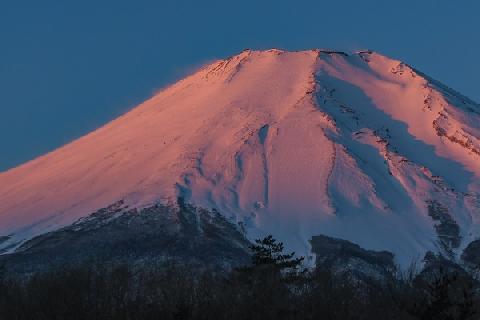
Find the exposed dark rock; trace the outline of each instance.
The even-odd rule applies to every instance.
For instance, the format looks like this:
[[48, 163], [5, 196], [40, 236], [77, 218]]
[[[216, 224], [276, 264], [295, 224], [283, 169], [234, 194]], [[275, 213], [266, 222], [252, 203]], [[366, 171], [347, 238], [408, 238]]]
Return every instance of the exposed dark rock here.
[[358, 56], [367, 63], [371, 62], [369, 57], [372, 53], [373, 55], [373, 51], [369, 50], [364, 50], [362, 51], [357, 52]]
[[394, 256], [391, 252], [385, 251], [381, 251], [365, 250], [358, 245], [343, 239], [338, 239], [322, 235], [318, 235], [311, 238], [312, 251], [316, 256], [316, 264], [318, 268], [326, 268], [337, 273], [351, 273], [362, 279], [369, 278], [380, 279], [389, 277], [397, 270], [393, 260]]
[[427, 201], [428, 207], [428, 214], [433, 220], [437, 222], [435, 229], [439, 239], [440, 244], [445, 251], [445, 253], [451, 257], [453, 257], [453, 249], [458, 248], [461, 242], [460, 229], [457, 223], [452, 217], [449, 212], [448, 208], [443, 205], [439, 202], [435, 200]]
[[4, 265], [7, 270], [22, 273], [28, 273], [65, 265], [87, 263], [116, 263], [154, 266], [168, 262], [196, 265], [206, 268], [227, 269], [249, 262], [249, 243], [239, 229], [217, 212], [191, 206], [181, 201], [178, 206], [157, 205], [139, 210], [128, 208], [121, 202], [100, 210], [73, 224], [56, 231], [41, 235], [25, 243], [13, 253], [0, 256], [0, 265]]
[[470, 136], [462, 132], [457, 130], [453, 135], [449, 135], [446, 129], [441, 126], [437, 120], [432, 121], [433, 128], [435, 129], [437, 136], [444, 137], [454, 143], [458, 144], [463, 147], [480, 156], [480, 151], [475, 144]]
[[345, 57], [348, 57], [348, 55], [347, 53], [342, 51], [332, 50], [321, 49], [320, 51], [319, 49], [319, 53], [323, 53], [328, 55], [332, 55], [336, 54], [341, 55]]

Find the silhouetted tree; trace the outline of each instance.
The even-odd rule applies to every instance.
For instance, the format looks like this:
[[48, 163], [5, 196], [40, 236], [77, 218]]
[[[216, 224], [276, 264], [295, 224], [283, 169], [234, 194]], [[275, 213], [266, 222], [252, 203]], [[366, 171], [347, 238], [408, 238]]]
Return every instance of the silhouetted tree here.
[[431, 274], [423, 275], [424, 278], [419, 285], [418, 301], [414, 304], [415, 308], [414, 314], [421, 319], [456, 320], [467, 320], [472, 318], [476, 313], [473, 297], [474, 298], [473, 279], [465, 274], [460, 275], [458, 272], [450, 271], [441, 268], [435, 271]]
[[265, 266], [272, 266], [283, 272], [292, 273], [300, 271], [304, 257], [295, 258], [295, 251], [287, 254], [284, 253], [284, 246], [282, 242], [278, 242], [270, 235], [262, 239], [256, 239], [254, 244], [250, 246], [252, 253], [252, 264], [254, 267]]

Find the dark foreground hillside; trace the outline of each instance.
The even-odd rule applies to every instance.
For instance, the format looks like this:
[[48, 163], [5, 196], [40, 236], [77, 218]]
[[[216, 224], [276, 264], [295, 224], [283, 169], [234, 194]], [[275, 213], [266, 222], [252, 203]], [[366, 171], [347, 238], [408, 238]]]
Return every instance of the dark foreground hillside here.
[[12, 253], [0, 256], [0, 266], [4, 267], [8, 273], [31, 274], [58, 268], [67, 265], [81, 265], [98, 264], [125, 265], [142, 268], [153, 268], [170, 263], [196, 265], [201, 268], [216, 269], [229, 269], [249, 262], [249, 242], [239, 228], [218, 212], [191, 205], [179, 198], [176, 204], [159, 204], [141, 209], [131, 208], [120, 202], [99, 210], [63, 228], [36, 237], [22, 244]]
[[0, 319], [198, 319], [432, 319], [478, 319], [480, 315], [478, 283], [458, 266], [444, 261], [439, 257], [430, 256], [424, 269], [413, 277], [413, 273], [401, 275], [392, 273], [379, 278], [363, 277], [346, 269], [339, 271], [330, 264], [320, 265], [315, 270], [307, 271], [302, 268], [302, 259], [283, 252], [283, 245], [268, 237], [251, 245], [251, 263], [228, 272], [209, 269], [200, 271], [194, 267], [175, 264], [159, 266], [155, 268], [132, 268], [126, 265], [112, 264], [65, 267], [38, 273], [27, 277], [2, 273], [0, 277]]

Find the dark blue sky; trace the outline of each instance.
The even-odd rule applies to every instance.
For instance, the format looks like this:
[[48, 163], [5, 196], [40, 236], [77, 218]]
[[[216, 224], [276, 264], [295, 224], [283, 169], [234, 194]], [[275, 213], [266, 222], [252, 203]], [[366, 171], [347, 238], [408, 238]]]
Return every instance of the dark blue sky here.
[[124, 112], [150, 96], [161, 87], [184, 76], [205, 62], [234, 54], [245, 48], [263, 48], [278, 47], [287, 49], [330, 48], [350, 51], [368, 48], [405, 61], [479, 102], [480, 46], [480, 2], [475, 0], [359, 1], [288, 1], [276, 0], [210, 1], [206, 0], [110, 1], [38, 1], [6, 0], [0, 2], [0, 172], [58, 147], [94, 129]]

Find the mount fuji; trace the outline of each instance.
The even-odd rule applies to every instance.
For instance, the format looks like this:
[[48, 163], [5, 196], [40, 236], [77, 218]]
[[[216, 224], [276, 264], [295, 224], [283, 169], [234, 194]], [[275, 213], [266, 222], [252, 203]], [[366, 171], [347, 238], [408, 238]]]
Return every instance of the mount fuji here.
[[368, 250], [392, 251], [398, 264], [405, 265], [422, 258], [429, 250], [457, 260], [465, 248], [480, 235], [480, 106], [476, 103], [404, 63], [371, 51], [348, 53], [320, 49], [292, 52], [273, 49], [264, 51], [246, 50], [235, 56], [209, 64], [193, 74], [163, 90], [122, 116], [100, 128], [52, 152], [0, 174], [0, 250], [6, 255], [23, 250], [38, 237], [87, 221], [93, 213], [106, 208], [115, 208], [106, 223], [158, 205], [176, 204], [178, 197], [198, 207], [213, 209], [250, 239], [270, 234], [286, 243], [287, 248], [307, 256], [311, 255], [312, 237], [322, 235], [351, 241]]

